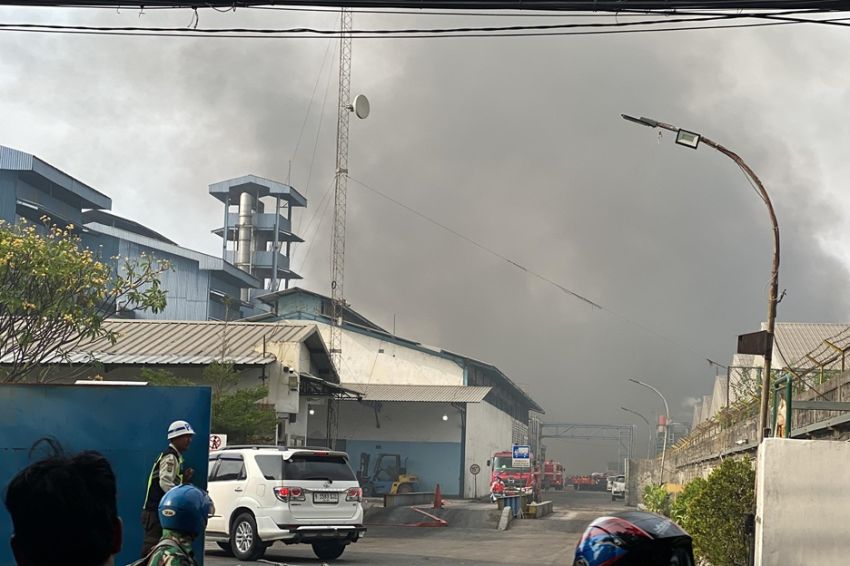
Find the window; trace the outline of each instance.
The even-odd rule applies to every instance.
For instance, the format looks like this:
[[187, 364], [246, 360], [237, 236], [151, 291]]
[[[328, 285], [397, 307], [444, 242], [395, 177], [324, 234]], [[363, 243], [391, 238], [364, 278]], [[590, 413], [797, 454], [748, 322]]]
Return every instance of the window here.
[[288, 480], [316, 480], [339, 481], [356, 481], [355, 477], [346, 458], [339, 456], [325, 456], [310, 454], [296, 454], [289, 460], [284, 461], [284, 478]]
[[208, 471], [208, 481], [211, 481], [217, 466], [219, 460], [217, 456], [209, 458]]
[[224, 457], [220, 458], [218, 468], [210, 481], [234, 481], [246, 478], [245, 473], [244, 464], [241, 456], [235, 457]]
[[255, 460], [259, 467], [263, 476], [267, 480], [283, 480], [283, 459], [281, 455], [260, 455], [255, 456]]

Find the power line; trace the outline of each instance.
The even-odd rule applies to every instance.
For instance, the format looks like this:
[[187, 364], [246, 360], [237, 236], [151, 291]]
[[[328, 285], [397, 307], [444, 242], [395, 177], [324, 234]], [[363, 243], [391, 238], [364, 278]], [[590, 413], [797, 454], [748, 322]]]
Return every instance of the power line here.
[[[678, 23], [707, 22], [722, 20], [748, 18], [748, 14], [721, 14], [696, 17], [676, 18], [657, 20], [618, 22], [567, 23], [499, 26], [471, 26], [436, 28], [406, 28], [360, 29], [350, 31], [352, 36], [371, 35], [406, 35], [427, 34], [490, 33], [524, 31], [545, 31], [592, 28], [618, 28]], [[340, 36], [340, 30], [305, 27], [283, 28], [206, 28], [127, 26], [98, 26], [32, 23], [0, 23], [0, 27], [7, 28], [26, 29], [120, 32], [187, 33], [191, 35], [198, 34], [245, 34], [278, 35], [286, 34], [299, 35], [319, 35], [336, 37]]]
[[460, 232], [377, 189], [353, 177], [349, 177], [351, 181], [432, 224], [448, 232], [482, 250], [506, 262], [516, 268], [557, 288], [562, 292], [579, 300], [594, 308], [607, 313], [668, 343], [687, 350], [700, 358], [707, 359], [704, 354], [699, 353], [691, 347], [663, 334], [644, 324], [596, 301], [592, 300], [560, 283], [527, 267], [512, 259]]
[[[795, 25], [806, 23], [821, 23], [829, 21], [844, 21], [850, 18], [841, 18], [833, 20], [815, 20], [804, 22], [789, 21], [754, 23], [684, 26], [665, 28], [600, 30], [580, 31], [483, 33], [399, 35], [388, 34], [372, 35], [359, 35], [358, 39], [418, 39], [493, 38], [557, 37], [650, 33], [686, 31], [721, 30], [741, 28], [756, 28]], [[259, 34], [183, 33], [102, 31], [20, 28], [0, 25], [0, 32], [23, 33], [125, 37], [189, 38], [228, 39], [262, 39], [269, 40], [292, 39], [320, 39], [328, 37], [323, 35], [285, 34]]]

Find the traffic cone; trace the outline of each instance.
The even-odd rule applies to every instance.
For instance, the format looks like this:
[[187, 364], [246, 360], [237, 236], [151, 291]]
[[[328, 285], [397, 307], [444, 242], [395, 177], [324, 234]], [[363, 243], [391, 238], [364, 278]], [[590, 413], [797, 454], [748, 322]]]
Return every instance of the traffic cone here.
[[441, 490], [439, 483], [437, 483], [435, 490], [434, 505], [434, 509], [441, 509], [443, 505]]

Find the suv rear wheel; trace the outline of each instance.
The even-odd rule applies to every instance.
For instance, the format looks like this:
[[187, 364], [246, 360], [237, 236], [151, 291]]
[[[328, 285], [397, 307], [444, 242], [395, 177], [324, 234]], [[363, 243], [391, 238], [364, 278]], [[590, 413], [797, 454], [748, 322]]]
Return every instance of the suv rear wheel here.
[[338, 558], [343, 554], [346, 545], [344, 543], [337, 541], [322, 541], [324, 542], [313, 543], [312, 546], [314, 552], [319, 559], [324, 560], [334, 560]]
[[241, 513], [233, 522], [231, 530], [230, 546], [234, 556], [239, 560], [252, 561], [259, 559], [263, 556], [267, 548], [258, 537], [256, 523], [253, 516], [249, 513]]

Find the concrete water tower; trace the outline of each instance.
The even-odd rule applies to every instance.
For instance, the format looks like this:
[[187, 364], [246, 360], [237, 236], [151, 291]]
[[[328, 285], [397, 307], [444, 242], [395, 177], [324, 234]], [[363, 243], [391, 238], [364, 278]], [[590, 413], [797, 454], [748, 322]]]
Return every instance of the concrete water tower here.
[[[297, 207], [306, 207], [307, 199], [291, 186], [252, 175], [209, 184], [209, 193], [224, 204], [224, 226], [212, 232], [222, 237], [222, 257], [226, 261], [264, 281], [264, 291], [277, 291], [282, 281], [287, 289], [291, 280], [302, 278], [290, 270], [291, 244], [304, 241], [292, 232], [292, 208]], [[241, 297], [246, 303], [251, 300], [250, 289], [243, 289]]]

